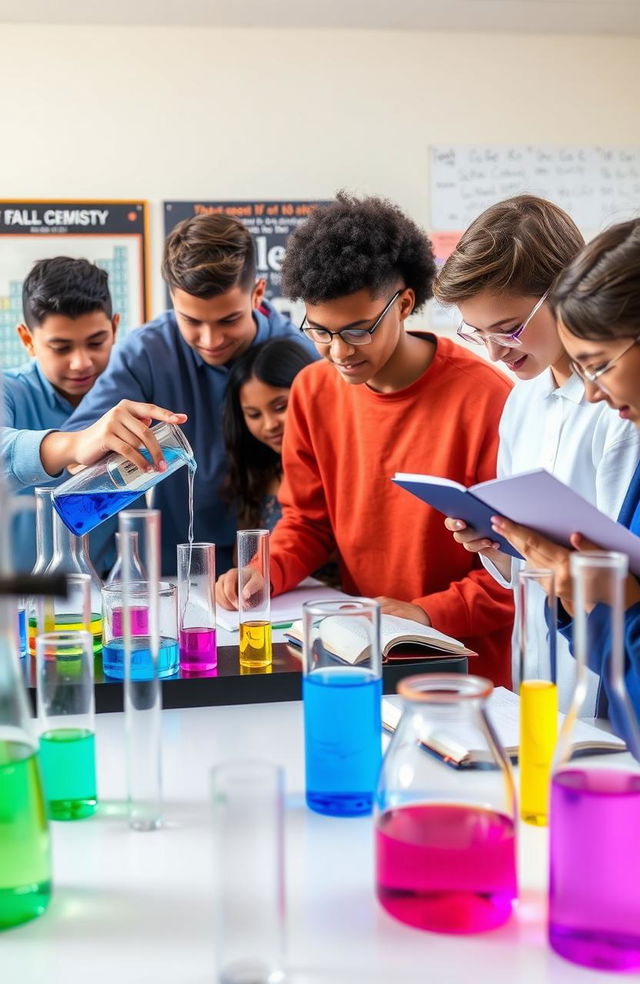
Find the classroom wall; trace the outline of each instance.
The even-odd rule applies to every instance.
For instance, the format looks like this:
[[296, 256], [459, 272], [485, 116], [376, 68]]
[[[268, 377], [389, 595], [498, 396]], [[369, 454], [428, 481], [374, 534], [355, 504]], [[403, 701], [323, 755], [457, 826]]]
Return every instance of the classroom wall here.
[[0, 142], [0, 197], [145, 197], [153, 203], [154, 309], [164, 306], [158, 269], [161, 240], [160, 201], [164, 198], [327, 198], [339, 187], [388, 195], [428, 226], [428, 148], [433, 142], [631, 144], [638, 141], [638, 93], [640, 89], [640, 38], [468, 34], [373, 31], [50, 26], [4, 25], [0, 25], [0, 96], [2, 107], [2, 138]]

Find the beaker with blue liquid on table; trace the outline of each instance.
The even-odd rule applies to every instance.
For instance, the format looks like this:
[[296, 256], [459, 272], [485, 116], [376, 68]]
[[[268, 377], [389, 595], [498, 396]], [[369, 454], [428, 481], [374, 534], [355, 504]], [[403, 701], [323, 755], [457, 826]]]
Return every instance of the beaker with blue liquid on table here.
[[[382, 744], [381, 719], [381, 698], [382, 694], [379, 605], [370, 599], [352, 598], [347, 601], [308, 603], [303, 604], [304, 646], [303, 677], [306, 789], [306, 804], [316, 812], [336, 816], [355, 816], [371, 813], [381, 760]], [[358, 641], [356, 655], [348, 642], [355, 637]]]

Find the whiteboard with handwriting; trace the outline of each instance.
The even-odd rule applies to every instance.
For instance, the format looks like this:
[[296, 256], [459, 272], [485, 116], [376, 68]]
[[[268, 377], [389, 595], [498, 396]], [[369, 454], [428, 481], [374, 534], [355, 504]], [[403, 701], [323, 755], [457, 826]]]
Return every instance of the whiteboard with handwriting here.
[[640, 216], [640, 147], [618, 148], [598, 147], [480, 146], [440, 146], [431, 148], [431, 228], [438, 230], [463, 230], [489, 205], [514, 195], [529, 193], [549, 199], [565, 209], [583, 231], [594, 233], [613, 223]]

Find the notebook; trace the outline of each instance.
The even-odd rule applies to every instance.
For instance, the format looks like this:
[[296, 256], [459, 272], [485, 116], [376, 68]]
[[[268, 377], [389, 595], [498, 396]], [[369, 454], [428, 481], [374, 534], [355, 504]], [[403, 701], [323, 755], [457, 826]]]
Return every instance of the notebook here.
[[[381, 645], [383, 662], [397, 658], [406, 659], [408, 655], [440, 658], [445, 654], [462, 655], [476, 655], [460, 642], [430, 626], [411, 620], [383, 614], [381, 618]], [[354, 665], [369, 657], [369, 632], [367, 620], [363, 615], [341, 619], [334, 617], [326, 620], [322, 625], [321, 640], [325, 649], [342, 661]], [[303, 637], [302, 621], [296, 621], [286, 633], [287, 639], [294, 645], [301, 646]]]
[[[507, 754], [517, 760], [519, 740], [519, 696], [503, 687], [496, 687], [486, 703], [490, 720]], [[469, 733], [466, 741], [463, 723], [456, 728], [455, 737], [444, 730], [433, 730], [425, 744], [427, 750], [438, 755], [448, 764], [458, 768], [469, 766], [486, 758], [489, 748], [472, 747], [476, 732]], [[626, 743], [619, 737], [578, 719], [574, 727], [574, 748], [585, 753], [594, 752], [621, 752], [626, 750]], [[382, 712], [383, 729], [391, 735], [397, 726], [401, 716], [403, 702], [399, 696], [383, 697]], [[565, 714], [559, 714], [559, 728], [564, 718]]]
[[499, 543], [504, 552], [516, 557], [521, 556], [509, 543], [491, 530], [491, 515], [500, 515], [533, 529], [553, 541], [568, 547], [571, 534], [579, 532], [603, 549], [619, 551], [629, 556], [630, 569], [636, 574], [640, 574], [640, 538], [604, 514], [572, 489], [543, 469], [536, 470], [477, 484], [468, 488], [452, 480], [428, 475], [397, 473], [392, 480], [397, 484], [447, 516], [462, 519], [475, 529], [479, 534]]

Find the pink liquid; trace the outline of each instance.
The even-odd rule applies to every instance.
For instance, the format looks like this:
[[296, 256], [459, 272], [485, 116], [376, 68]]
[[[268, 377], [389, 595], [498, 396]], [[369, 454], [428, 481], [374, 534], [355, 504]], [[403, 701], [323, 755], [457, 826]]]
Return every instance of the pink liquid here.
[[[144, 607], [131, 607], [130, 611], [132, 635], [136, 636], [143, 635], [149, 635], [148, 618], [148, 608]], [[123, 608], [114, 608], [112, 611], [111, 634], [111, 638], [119, 638], [123, 637]]]
[[197, 675], [206, 675], [217, 668], [216, 629], [209, 629], [193, 627], [180, 630], [179, 637], [180, 661], [180, 668], [182, 673]]
[[508, 919], [517, 893], [514, 828], [512, 820], [497, 812], [463, 805], [418, 804], [385, 811], [378, 819], [376, 834], [377, 894], [382, 905], [392, 916], [411, 926], [446, 933], [472, 933], [495, 928]]
[[585, 770], [571, 769], [560, 773], [553, 778], [551, 787], [549, 937], [552, 948], [572, 962], [599, 969], [640, 970], [640, 776], [612, 769]]

